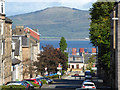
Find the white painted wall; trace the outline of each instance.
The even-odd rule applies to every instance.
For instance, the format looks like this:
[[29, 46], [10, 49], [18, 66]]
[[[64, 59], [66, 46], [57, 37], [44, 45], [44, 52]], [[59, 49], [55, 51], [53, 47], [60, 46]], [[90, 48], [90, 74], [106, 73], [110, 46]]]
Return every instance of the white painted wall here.
[[84, 64], [82, 63], [68, 63], [68, 66], [69, 64], [71, 69], [73, 64], [74, 65], [74, 69], [77, 69], [76, 65], [78, 64], [80, 69], [81, 68], [82, 68]]

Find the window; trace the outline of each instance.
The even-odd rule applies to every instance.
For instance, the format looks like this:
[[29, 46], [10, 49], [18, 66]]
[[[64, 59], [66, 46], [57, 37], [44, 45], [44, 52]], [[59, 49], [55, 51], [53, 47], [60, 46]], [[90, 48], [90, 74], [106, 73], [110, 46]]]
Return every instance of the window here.
[[3, 55], [3, 49], [4, 51], [3, 47], [4, 48], [3, 46], [3, 41], [2, 43], [2, 50], [1, 55]]
[[3, 35], [3, 23], [1, 23], [1, 35]]
[[1, 13], [3, 13], [3, 3], [1, 3]]
[[70, 64], [69, 67], [67, 68], [70, 68]]
[[79, 69], [79, 64], [78, 65], [77, 63], [76, 68]]
[[75, 56], [73, 56], [73, 61], [75, 61]]
[[74, 65], [72, 65], [72, 69], [74, 69]]

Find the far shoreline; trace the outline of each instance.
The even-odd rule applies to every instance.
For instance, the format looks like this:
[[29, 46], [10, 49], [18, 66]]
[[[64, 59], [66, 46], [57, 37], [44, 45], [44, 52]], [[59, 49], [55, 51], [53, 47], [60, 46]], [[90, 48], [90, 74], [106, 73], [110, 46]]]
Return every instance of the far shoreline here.
[[[66, 39], [66, 41], [90, 41], [90, 39]], [[60, 39], [40, 39], [40, 41], [60, 41]]]

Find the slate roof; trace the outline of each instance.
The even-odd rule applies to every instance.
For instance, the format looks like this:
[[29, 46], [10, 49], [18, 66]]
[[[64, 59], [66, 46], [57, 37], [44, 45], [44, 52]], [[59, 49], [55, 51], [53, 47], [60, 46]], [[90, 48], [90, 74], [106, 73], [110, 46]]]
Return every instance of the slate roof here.
[[77, 55], [69, 55], [69, 57], [75, 57], [78, 58], [76, 57], [83, 58], [83, 56]]
[[17, 56], [19, 56], [20, 44], [20, 40], [17, 38], [12, 37], [12, 40], [15, 44], [15, 51], [14, 55]]
[[12, 23], [14, 22], [10, 19], [6, 17], [5, 18], [5, 23]]
[[29, 46], [29, 41], [28, 43], [29, 40], [30, 39], [25, 36], [22, 36], [22, 45], [25, 46]]
[[15, 58], [13, 59], [12, 60], [12, 65], [15, 65], [20, 63], [21, 61]]
[[[83, 63], [83, 56], [77, 55], [69, 55], [69, 57], [68, 62], [71, 63]], [[70, 59], [71, 57], [72, 59], [73, 60]]]

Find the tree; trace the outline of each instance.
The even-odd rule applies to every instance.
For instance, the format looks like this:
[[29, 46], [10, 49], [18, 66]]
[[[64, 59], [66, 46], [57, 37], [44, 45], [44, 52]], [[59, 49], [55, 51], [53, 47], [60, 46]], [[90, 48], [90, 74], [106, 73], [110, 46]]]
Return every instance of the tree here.
[[98, 64], [106, 74], [105, 74], [106, 76], [109, 75], [110, 71], [110, 35], [111, 25], [110, 18], [111, 20], [110, 15], [110, 13], [114, 6], [114, 3], [112, 2], [97, 2], [92, 5], [93, 6], [90, 10], [91, 19], [90, 28], [90, 40], [92, 44], [93, 42], [93, 45], [98, 47]]
[[58, 64], [61, 63], [62, 67], [63, 70], [67, 70], [67, 64], [66, 66], [67, 59], [65, 55], [59, 50], [55, 49], [53, 46], [47, 45], [45, 46], [47, 47], [42, 47], [43, 49], [43, 53], [42, 51], [39, 55], [38, 53], [38, 61], [37, 61], [33, 64], [37, 67], [37, 71], [42, 73], [40, 74], [43, 74], [45, 71], [45, 67], [47, 67], [47, 69], [48, 73], [53, 72], [54, 74], [57, 70]]
[[31, 79], [33, 76], [34, 73], [35, 75], [35, 69], [34, 68], [33, 61], [29, 59], [27, 59], [22, 62], [23, 64], [23, 79], [27, 77], [28, 79], [29, 75]]
[[61, 52], [64, 52], [66, 50], [67, 46], [67, 45], [66, 41], [64, 37], [61, 37], [60, 43], [59, 44]]
[[92, 55], [87, 62], [88, 66], [87, 64], [87, 69], [90, 70], [92, 70], [93, 64], [94, 64], [96, 60], [96, 56], [94, 55]]
[[66, 52], [65, 51], [67, 47], [67, 45], [66, 41], [64, 37], [61, 37], [60, 44], [59, 42], [60, 50], [67, 58], [68, 61], [68, 53]]

